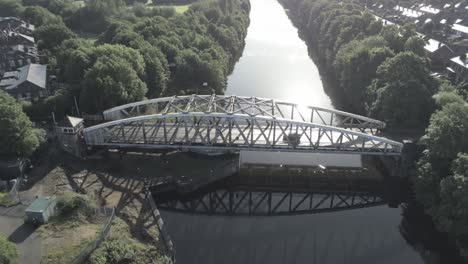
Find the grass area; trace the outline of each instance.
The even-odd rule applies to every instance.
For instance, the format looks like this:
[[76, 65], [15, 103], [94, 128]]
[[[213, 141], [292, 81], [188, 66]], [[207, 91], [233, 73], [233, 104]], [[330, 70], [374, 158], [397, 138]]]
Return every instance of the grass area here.
[[86, 211], [87, 206], [89, 206], [85, 196], [74, 194], [68, 194], [59, 198], [58, 206], [58, 216], [52, 218], [49, 223], [41, 226], [38, 231], [42, 239], [41, 245], [43, 254], [41, 262], [46, 264], [59, 263], [69, 263], [85, 249], [96, 237], [106, 222], [107, 217], [101, 216], [95, 216]]
[[74, 5], [78, 8], [81, 8], [85, 6], [85, 1], [81, 1], [81, 0], [79, 1], [74, 1], [73, 4]]
[[108, 236], [102, 243], [98, 249], [94, 251], [89, 260], [90, 264], [121, 263], [141, 263], [164, 264], [168, 264], [172, 263], [170, 259], [159, 254], [155, 247], [147, 244], [144, 244], [133, 238], [128, 226], [125, 221], [117, 217], [114, 220]]
[[[177, 13], [181, 14], [188, 10], [190, 6], [190, 4], [186, 5], [175, 5], [171, 7], [174, 7]], [[169, 5], [168, 7], [170, 7]]]
[[15, 244], [9, 241], [8, 240], [3, 234], [0, 234], [0, 263], [5, 264], [12, 264], [17, 262], [18, 254], [18, 250]]
[[151, 0], [147, 0], [146, 4], [145, 4], [147, 8], [158, 7], [171, 7], [175, 9], [176, 13], [181, 14], [187, 11], [189, 8], [191, 4], [181, 5], [153, 5], [153, 1]]
[[1, 192], [0, 193], [0, 206], [3, 206], [8, 207], [16, 204], [18, 203], [14, 200], [10, 198], [9, 193]]

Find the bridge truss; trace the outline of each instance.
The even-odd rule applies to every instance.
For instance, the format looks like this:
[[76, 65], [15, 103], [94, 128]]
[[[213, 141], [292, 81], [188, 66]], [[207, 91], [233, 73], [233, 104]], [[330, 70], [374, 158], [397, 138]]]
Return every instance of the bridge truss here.
[[374, 134], [385, 127], [385, 123], [377, 120], [341, 111], [311, 106], [303, 106], [296, 104], [277, 100], [254, 97], [209, 95], [193, 95], [189, 96], [177, 96], [152, 99], [128, 104], [109, 109], [103, 112], [105, 120], [117, 120], [132, 117], [151, 114], [185, 113], [198, 112], [207, 114], [216, 113], [226, 114], [230, 115], [235, 114], [245, 114], [251, 116], [265, 116], [273, 118], [279, 118], [313, 123], [358, 130], [369, 133]]
[[283, 192], [259, 191], [221, 189], [205, 193], [193, 199], [187, 200], [176, 199], [170, 200], [166, 200], [162, 197], [154, 196], [158, 208], [162, 210], [193, 214], [216, 215], [262, 216], [289, 215], [321, 213], [354, 209], [382, 205], [386, 203], [380, 195], [363, 193], [332, 193], [309, 192], [305, 193]]
[[312, 123], [266, 116], [254, 116], [243, 114], [172, 113], [141, 116], [113, 121], [84, 129], [84, 135], [87, 145], [126, 148], [167, 149], [196, 149], [228, 151], [253, 150], [303, 152], [330, 153], [348, 153], [378, 155], [401, 155], [402, 144], [391, 140], [347, 129]]

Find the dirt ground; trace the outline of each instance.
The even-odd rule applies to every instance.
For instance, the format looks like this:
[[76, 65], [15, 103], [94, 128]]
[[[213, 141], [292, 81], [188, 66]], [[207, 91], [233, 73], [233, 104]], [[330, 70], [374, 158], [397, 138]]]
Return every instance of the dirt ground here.
[[[226, 158], [219, 158], [205, 157], [183, 153], [153, 154], [128, 153], [123, 156], [117, 153], [108, 153], [105, 158], [84, 160], [72, 157], [60, 151], [55, 151], [48, 154], [29, 174], [28, 182], [25, 189], [21, 192], [21, 196], [52, 195], [59, 195], [69, 192], [78, 192], [86, 195], [99, 206], [116, 207], [116, 215], [128, 225], [131, 234], [135, 239], [144, 244], [156, 248], [162, 252], [163, 246], [160, 241], [159, 232], [147, 206], [144, 185], [145, 181], [154, 180], [159, 178], [188, 176], [196, 178], [204, 178], [216, 173], [216, 165], [220, 165], [233, 161]], [[67, 240], [72, 247], [79, 247], [83, 241], [91, 240], [102, 225], [92, 222], [66, 230], [60, 230], [61, 235], [59, 237], [49, 230], [43, 231], [43, 251], [48, 252], [52, 248], [60, 246]]]

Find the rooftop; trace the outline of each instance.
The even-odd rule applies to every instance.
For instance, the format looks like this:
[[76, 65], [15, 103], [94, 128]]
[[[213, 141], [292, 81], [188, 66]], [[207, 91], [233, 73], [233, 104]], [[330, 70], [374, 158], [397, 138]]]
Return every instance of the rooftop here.
[[452, 29], [458, 31], [462, 32], [466, 34], [468, 34], [468, 27], [458, 24], [454, 24], [452, 27]]
[[440, 48], [446, 45], [438, 41], [433, 39], [429, 39], [428, 41], [428, 45], [427, 43], [424, 48], [428, 51], [432, 53], [433, 52], [434, 52]]
[[49, 206], [51, 206], [54, 201], [55, 203], [56, 197], [54, 196], [43, 196], [36, 198], [36, 199], [26, 210], [26, 212], [37, 212], [41, 213], [46, 210]]
[[82, 118], [81, 118], [69, 116], [67, 115], [65, 119], [60, 122], [59, 123], [58, 125], [62, 127], [75, 127], [84, 121], [83, 120]]
[[35, 64], [30, 64], [19, 68], [17, 71], [7, 72], [4, 74], [4, 78], [0, 82], [0, 87], [3, 87], [8, 90], [17, 88], [17, 86], [27, 81], [32, 83], [41, 88], [46, 88], [47, 65]]
[[[467, 60], [463, 61], [461, 60], [460, 56], [459, 56], [452, 58], [451, 61], [465, 68], [468, 68], [468, 63], [467, 65], [468, 61]], [[467, 55], [468, 57], [468, 52]]]

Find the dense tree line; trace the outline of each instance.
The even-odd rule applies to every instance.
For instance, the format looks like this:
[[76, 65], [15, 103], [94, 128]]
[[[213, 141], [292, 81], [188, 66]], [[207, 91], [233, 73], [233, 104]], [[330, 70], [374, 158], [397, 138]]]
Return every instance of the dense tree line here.
[[242, 53], [249, 20], [250, 6], [248, 0], [210, 0], [192, 4], [190, 8], [182, 14], [177, 14], [173, 8], [161, 7], [147, 7], [137, 1], [109, 0], [87, 0], [83, 1], [63, 0], [0, 0], [0, 16], [15, 16], [20, 17], [37, 26], [34, 33], [41, 55], [41, 62], [48, 64], [49, 74], [56, 75], [63, 86], [51, 96], [41, 101], [32, 103], [23, 102], [19, 104], [4, 93], [0, 94], [0, 106], [4, 111], [1, 117], [1, 138], [6, 140], [0, 155], [29, 155], [38, 145], [41, 139], [27, 117], [18, 106], [22, 105], [25, 112], [32, 117], [42, 117], [54, 112], [58, 120], [66, 114], [76, 114], [75, 98], [81, 111], [92, 114], [117, 105], [144, 99], [170, 95], [194, 93], [198, 91], [206, 93], [214, 92], [223, 94], [226, 84], [227, 76]]
[[56, 74], [61, 82], [69, 86], [68, 89], [60, 91], [54, 96], [36, 104], [25, 104], [25, 109], [29, 114], [46, 115], [53, 111], [59, 116], [70, 111], [75, 96], [82, 111], [88, 113], [95, 113], [113, 106], [143, 99], [167, 95], [194, 93], [198, 91], [205, 93], [224, 93], [227, 77], [242, 52], [249, 19], [250, 6], [247, 0], [210, 0], [192, 4], [189, 10], [178, 15], [173, 8], [146, 7], [141, 4], [129, 1], [99, 0], [87, 0], [80, 6], [71, 0], [42, 0], [38, 1], [24, 0], [0, 0], [0, 8], [3, 15], [20, 16], [37, 26], [35, 36], [44, 59], [43, 63], [48, 63], [51, 72]]
[[371, 116], [384, 121], [392, 128], [423, 128], [427, 125], [431, 113], [435, 107], [431, 97], [437, 90], [439, 83], [429, 75], [429, 61], [424, 51], [425, 42], [416, 35], [414, 26], [409, 24], [402, 27], [392, 26], [385, 26], [372, 15], [364, 11], [361, 7], [350, 2], [315, 0], [282, 0], [283, 4], [291, 11], [291, 17], [316, 55], [316, 59], [322, 70], [333, 80], [337, 80], [333, 86], [340, 98], [342, 108], [348, 111]]
[[464, 248], [468, 248], [468, 139], [468, 106], [466, 94], [445, 82], [441, 87], [440, 92], [434, 96], [438, 108], [431, 118], [430, 123], [422, 140], [428, 146], [418, 164], [418, 175], [415, 179], [415, 191], [417, 199], [422, 203], [433, 218], [437, 227], [441, 230], [448, 233], [460, 242]]
[[425, 42], [415, 34], [414, 25], [394, 26], [385, 26], [361, 8], [349, 2], [316, 0], [282, 0], [283, 4], [291, 11], [291, 17], [314, 52], [317, 62], [326, 74], [337, 80], [336, 88], [343, 96], [346, 110], [370, 115], [385, 121], [392, 127], [426, 129], [426, 134], [421, 140], [427, 147], [417, 165], [418, 172], [414, 179], [416, 199], [423, 204], [428, 214], [432, 216], [438, 229], [451, 235], [468, 248], [468, 114], [467, 93], [460, 87], [456, 87], [445, 81], [436, 80], [430, 76], [428, 68], [429, 61], [424, 50]]

